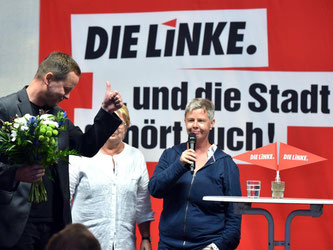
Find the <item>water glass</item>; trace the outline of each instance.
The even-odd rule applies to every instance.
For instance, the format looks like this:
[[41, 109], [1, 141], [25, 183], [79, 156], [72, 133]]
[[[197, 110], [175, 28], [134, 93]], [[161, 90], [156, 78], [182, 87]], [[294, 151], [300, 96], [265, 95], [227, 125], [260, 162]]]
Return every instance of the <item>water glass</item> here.
[[247, 183], [247, 196], [250, 198], [259, 198], [260, 194], [261, 185], [261, 181], [255, 180], [248, 180]]

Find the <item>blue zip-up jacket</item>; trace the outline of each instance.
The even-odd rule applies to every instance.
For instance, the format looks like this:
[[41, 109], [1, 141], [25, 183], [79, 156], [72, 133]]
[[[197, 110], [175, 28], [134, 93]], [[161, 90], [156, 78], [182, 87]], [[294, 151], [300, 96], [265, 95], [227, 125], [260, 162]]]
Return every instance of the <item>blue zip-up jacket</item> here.
[[232, 203], [227, 203], [208, 201], [202, 201], [203, 196], [241, 196], [239, 173], [238, 167], [230, 157], [221, 150], [217, 149], [214, 154], [202, 168], [193, 175], [190, 172], [188, 168], [184, 167], [180, 161], [181, 153], [186, 150], [186, 143], [184, 143], [165, 150], [161, 156], [159, 162], [149, 183], [149, 190], [152, 196], [158, 198], [163, 198], [163, 210], [161, 214], [159, 226], [159, 234], [160, 238], [159, 249], [189, 249], [193, 250], [197, 249], [201, 249], [213, 242], [221, 250], [234, 249], [238, 246], [240, 239], [241, 216], [234, 214]]

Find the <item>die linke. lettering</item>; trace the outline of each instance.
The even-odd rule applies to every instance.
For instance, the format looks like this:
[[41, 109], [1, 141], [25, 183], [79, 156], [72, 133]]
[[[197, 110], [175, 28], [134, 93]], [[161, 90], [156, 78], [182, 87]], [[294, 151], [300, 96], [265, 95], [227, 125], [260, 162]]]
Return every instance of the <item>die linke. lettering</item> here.
[[[244, 53], [243, 48], [240, 44], [244, 39], [244, 30], [246, 26], [246, 22], [230, 22], [228, 30], [225, 28], [229, 22], [220, 22], [216, 23], [210, 22], [205, 23], [194, 23], [192, 29], [188, 23], [180, 23], [177, 32], [175, 28], [166, 30], [165, 39], [164, 43], [161, 48], [157, 46], [157, 42], [158, 32], [165, 32], [160, 30], [157, 24], [153, 24], [149, 26], [148, 37], [143, 40], [147, 40], [146, 51], [145, 55], [147, 58], [160, 57], [183, 56], [187, 47], [190, 56], [201, 55], [211, 55], [213, 52], [216, 55], [240, 55]], [[123, 26], [113, 26], [111, 30], [106, 30], [102, 27], [96, 26], [92, 26], [88, 28], [88, 32], [85, 55], [85, 59], [96, 59], [102, 56], [108, 51], [108, 58], [112, 59], [123, 58], [136, 58], [138, 52], [135, 48], [140, 41], [140, 25], [127, 25]], [[257, 49], [255, 45], [250, 45], [246, 48], [246, 52], [251, 55], [256, 53]], [[227, 44], [224, 49], [222, 44]], [[224, 43], [222, 39], [227, 39]], [[226, 37], [224, 33], [228, 33]], [[223, 38], [221, 36], [223, 32]]]
[[251, 154], [250, 156], [250, 160], [274, 160], [274, 155], [272, 154]]
[[307, 155], [291, 154], [284, 154], [283, 159], [286, 160], [291, 160], [304, 161], [308, 161]]

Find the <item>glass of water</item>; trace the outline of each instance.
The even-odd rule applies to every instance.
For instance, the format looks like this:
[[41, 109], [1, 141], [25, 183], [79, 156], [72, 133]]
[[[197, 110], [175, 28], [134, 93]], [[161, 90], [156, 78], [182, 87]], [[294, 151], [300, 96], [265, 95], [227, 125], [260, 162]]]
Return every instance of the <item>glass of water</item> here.
[[261, 181], [255, 180], [247, 180], [247, 196], [250, 198], [259, 198], [260, 194], [261, 185]]

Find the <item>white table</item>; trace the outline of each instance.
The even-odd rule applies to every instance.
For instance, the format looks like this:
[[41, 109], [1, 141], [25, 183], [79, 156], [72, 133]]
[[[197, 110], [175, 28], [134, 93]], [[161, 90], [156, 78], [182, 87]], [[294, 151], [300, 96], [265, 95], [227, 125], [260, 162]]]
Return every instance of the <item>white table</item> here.
[[[273, 250], [275, 246], [284, 246], [286, 250], [290, 250], [290, 228], [292, 219], [297, 215], [301, 216], [305, 216], [320, 217], [323, 211], [323, 205], [333, 205], [333, 199], [313, 199], [291, 198], [276, 199], [267, 197], [253, 198], [234, 196], [204, 196], [203, 200], [207, 201], [211, 201], [230, 202], [234, 203], [234, 209], [236, 214], [249, 214], [264, 215], [268, 222], [268, 249]], [[287, 204], [306, 204], [310, 205], [310, 210], [295, 210], [291, 212], [288, 216], [286, 220], [285, 227], [285, 241], [274, 241], [274, 222], [273, 218], [271, 214], [268, 210], [261, 208], [251, 208], [252, 203], [264, 203]]]

